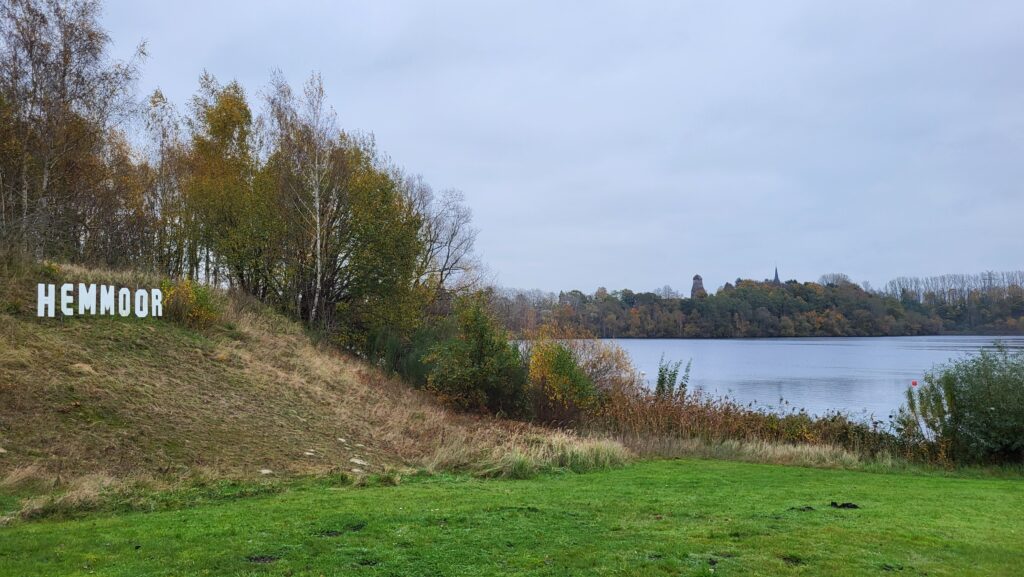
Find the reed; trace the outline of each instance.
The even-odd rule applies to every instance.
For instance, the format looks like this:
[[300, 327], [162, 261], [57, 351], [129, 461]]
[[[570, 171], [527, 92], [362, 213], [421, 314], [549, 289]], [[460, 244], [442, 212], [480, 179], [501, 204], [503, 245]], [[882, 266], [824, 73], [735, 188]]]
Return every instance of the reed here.
[[[637, 453], [643, 455], [677, 456], [681, 454], [696, 454], [692, 451], [679, 452], [677, 442], [694, 440], [706, 446], [715, 446], [727, 442], [752, 443], [756, 446], [812, 446], [844, 451], [843, 460], [849, 460], [845, 454], [871, 459], [884, 455], [915, 459], [923, 452], [921, 448], [891, 433], [878, 420], [867, 423], [858, 422], [841, 413], [831, 413], [821, 417], [814, 417], [801, 410], [780, 414], [762, 412], [728, 399], [713, 398], [700, 391], [687, 391], [673, 395], [661, 395], [635, 387], [613, 391], [586, 422], [586, 430], [611, 434]], [[783, 462], [787, 460], [763, 459], [772, 462]]]

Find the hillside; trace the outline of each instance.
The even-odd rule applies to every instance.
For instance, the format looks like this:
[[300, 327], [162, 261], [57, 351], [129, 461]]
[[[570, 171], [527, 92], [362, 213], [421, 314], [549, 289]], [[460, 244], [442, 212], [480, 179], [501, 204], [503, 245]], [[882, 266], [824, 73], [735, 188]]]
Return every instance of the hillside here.
[[200, 474], [241, 477], [313, 474], [335, 471], [375, 472], [398, 467], [461, 469], [495, 467], [510, 455], [527, 454], [543, 459], [556, 458], [558, 451], [590, 447], [590, 443], [518, 424], [452, 414], [425, 395], [391, 379], [362, 362], [327, 346], [315, 345], [300, 326], [243, 295], [219, 294], [220, 319], [210, 328], [196, 332], [165, 319], [132, 319], [101, 317], [35, 319], [35, 282], [111, 282], [123, 286], [157, 286], [160, 279], [52, 265], [5, 273], [0, 288], [0, 478], [40, 477], [57, 481], [93, 473], [116, 477]]

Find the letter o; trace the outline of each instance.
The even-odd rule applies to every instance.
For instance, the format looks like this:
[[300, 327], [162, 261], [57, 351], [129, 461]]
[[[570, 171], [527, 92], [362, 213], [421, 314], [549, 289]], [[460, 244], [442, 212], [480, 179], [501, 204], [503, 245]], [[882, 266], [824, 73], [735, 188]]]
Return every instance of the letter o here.
[[134, 299], [135, 301], [135, 315], [140, 318], [145, 318], [148, 314], [149, 299], [148, 290], [140, 289], [136, 290]]
[[126, 317], [130, 316], [132, 306], [131, 299], [131, 291], [127, 288], [121, 288], [118, 292], [118, 312], [119, 316]]

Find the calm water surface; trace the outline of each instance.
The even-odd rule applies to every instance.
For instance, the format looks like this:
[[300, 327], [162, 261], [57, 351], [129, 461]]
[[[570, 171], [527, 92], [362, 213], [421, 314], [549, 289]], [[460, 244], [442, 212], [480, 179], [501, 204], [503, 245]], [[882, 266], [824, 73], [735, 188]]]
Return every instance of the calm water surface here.
[[804, 409], [818, 415], [830, 410], [840, 410], [858, 418], [874, 417], [884, 421], [902, 404], [912, 379], [921, 380], [926, 372], [936, 364], [967, 355], [992, 346], [997, 341], [1012, 349], [1024, 349], [1024, 337], [950, 336], [923, 337], [816, 338], [699, 340], [689, 339], [614, 340], [629, 353], [638, 369], [645, 372], [648, 381], [653, 383], [661, 356], [668, 360], [692, 360], [691, 385], [716, 396], [727, 396], [737, 401], [768, 410]]

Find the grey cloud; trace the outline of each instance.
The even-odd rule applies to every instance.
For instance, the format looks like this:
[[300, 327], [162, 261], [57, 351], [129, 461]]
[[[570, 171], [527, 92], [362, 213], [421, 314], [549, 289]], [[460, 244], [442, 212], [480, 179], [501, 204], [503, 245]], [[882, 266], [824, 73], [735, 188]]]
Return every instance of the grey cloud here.
[[185, 103], [204, 67], [223, 79], [236, 77], [254, 94], [278, 67], [296, 84], [314, 70], [321, 71], [344, 126], [374, 132], [381, 147], [410, 171], [422, 173], [436, 188], [462, 188], [475, 213], [483, 255], [503, 285], [549, 289], [686, 286], [697, 271], [711, 289], [739, 276], [766, 278], [776, 264], [785, 278], [814, 279], [823, 272], [841, 271], [878, 285], [895, 276], [1023, 267], [1024, 77], [1018, 72], [1024, 53], [1024, 8], [1015, 2], [805, 2], [578, 2], [398, 2], [184, 3], [112, 2], [106, 18], [121, 55], [143, 37], [149, 40], [151, 56], [140, 89], [161, 86], [174, 101]]

